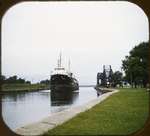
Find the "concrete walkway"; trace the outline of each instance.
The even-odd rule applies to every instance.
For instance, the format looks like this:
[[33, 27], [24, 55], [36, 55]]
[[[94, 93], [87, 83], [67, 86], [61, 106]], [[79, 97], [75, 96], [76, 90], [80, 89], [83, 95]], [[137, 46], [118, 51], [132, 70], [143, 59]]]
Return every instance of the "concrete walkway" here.
[[78, 113], [83, 112], [91, 108], [97, 104], [104, 100], [108, 97], [114, 93], [118, 92], [118, 90], [113, 90], [111, 89], [112, 92], [110, 92], [106, 93], [91, 101], [81, 106], [73, 107], [70, 108], [66, 110], [56, 113], [55, 113], [48, 117], [38, 122], [27, 125], [23, 127], [19, 128], [15, 130], [15, 133], [22, 135], [28, 135], [26, 136], [33, 135], [31, 136], [36, 135], [40, 135], [48, 131], [48, 130], [53, 128], [67, 121], [77, 115]]

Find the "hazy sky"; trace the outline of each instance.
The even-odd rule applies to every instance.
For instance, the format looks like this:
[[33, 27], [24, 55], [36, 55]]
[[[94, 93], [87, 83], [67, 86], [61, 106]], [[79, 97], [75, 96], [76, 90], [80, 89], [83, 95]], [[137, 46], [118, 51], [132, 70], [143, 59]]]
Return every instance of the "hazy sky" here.
[[148, 30], [148, 19], [143, 10], [136, 5], [128, 2], [24, 2], [11, 7], [5, 14], [2, 21], [2, 74], [7, 76], [18, 75], [18, 76], [34, 82], [50, 78], [50, 73], [56, 66], [58, 57], [61, 50], [62, 54], [63, 64], [67, 68], [69, 58], [71, 61], [71, 70], [79, 81], [80, 84], [95, 84], [97, 72], [101, 72], [103, 65], [111, 65], [113, 70], [113, 71], [120, 70], [122, 62], [121, 62], [133, 47], [144, 41], [148, 41], [149, 34]]

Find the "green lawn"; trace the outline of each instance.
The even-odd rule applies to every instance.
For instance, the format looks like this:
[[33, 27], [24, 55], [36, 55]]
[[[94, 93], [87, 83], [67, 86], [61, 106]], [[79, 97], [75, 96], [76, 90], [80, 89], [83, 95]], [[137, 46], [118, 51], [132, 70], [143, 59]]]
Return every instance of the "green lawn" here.
[[107, 99], [93, 107], [93, 108], [85, 112], [79, 114], [75, 117], [61, 125], [51, 130], [50, 130], [46, 133], [43, 135], [120, 135], [124, 134], [125, 135], [130, 134], [137, 131], [143, 127], [148, 117], [149, 108], [149, 93], [145, 90], [147, 89], [120, 89], [120, 92], [114, 94]]
[[49, 89], [49, 85], [41, 84], [4, 84], [2, 87], [2, 91], [31, 91], [45, 89]]

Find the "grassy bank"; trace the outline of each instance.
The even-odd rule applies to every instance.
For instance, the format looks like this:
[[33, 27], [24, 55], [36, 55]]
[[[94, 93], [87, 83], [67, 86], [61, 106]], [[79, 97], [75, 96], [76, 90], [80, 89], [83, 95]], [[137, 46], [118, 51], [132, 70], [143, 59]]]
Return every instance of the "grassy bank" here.
[[2, 91], [32, 91], [36, 90], [49, 89], [49, 85], [41, 84], [4, 84], [2, 87]]
[[77, 116], [61, 125], [51, 130], [50, 130], [46, 133], [43, 135], [123, 135], [127, 135], [136, 131], [142, 128], [144, 125], [148, 117], [149, 107], [148, 102], [149, 104], [149, 93], [145, 90], [147, 89], [120, 89], [120, 92], [114, 94], [107, 99], [93, 107], [93, 108], [85, 112], [78, 114]]

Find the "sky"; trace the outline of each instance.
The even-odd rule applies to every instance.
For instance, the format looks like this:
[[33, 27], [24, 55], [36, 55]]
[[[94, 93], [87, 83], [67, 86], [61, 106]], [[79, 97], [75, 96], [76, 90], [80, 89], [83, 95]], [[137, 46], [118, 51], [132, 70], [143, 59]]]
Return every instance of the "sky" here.
[[33, 83], [41, 81], [41, 80], [50, 79], [50, 74], [57, 65], [57, 62], [60, 52], [62, 53], [62, 63], [65, 68], [68, 68], [68, 64], [69, 58], [71, 63], [71, 70], [79, 82], [79, 84], [96, 84], [96, 79], [97, 73], [103, 71], [103, 65], [111, 65], [113, 71], [121, 70], [122, 61], [132, 48], [142, 42], [147, 42], [149, 37], [148, 18], [142, 9], [138, 6], [129, 2], [21, 2], [11, 7], [4, 15], [2, 21], [2, 74], [8, 77], [14, 75], [29, 80]]

